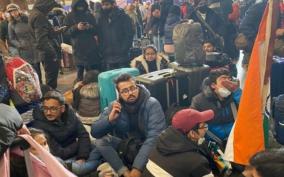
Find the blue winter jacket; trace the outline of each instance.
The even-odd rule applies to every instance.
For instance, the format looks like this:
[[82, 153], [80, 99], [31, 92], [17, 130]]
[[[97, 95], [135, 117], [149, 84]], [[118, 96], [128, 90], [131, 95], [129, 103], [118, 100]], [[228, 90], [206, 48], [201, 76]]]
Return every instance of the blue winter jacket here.
[[[155, 146], [156, 140], [158, 136], [166, 127], [165, 118], [164, 113], [159, 102], [154, 98], [150, 97], [150, 93], [144, 86], [138, 85], [139, 89], [145, 89], [147, 97], [140, 107], [138, 114], [138, 127], [144, 127], [143, 133], [145, 138], [145, 140], [136, 157], [132, 166], [142, 171], [143, 171], [148, 160], [148, 156], [151, 149]], [[128, 114], [125, 109], [124, 110], [122, 106], [121, 112], [119, 116], [114, 123], [109, 123], [108, 116], [111, 110], [111, 104], [100, 116], [99, 120], [94, 123], [91, 130], [91, 135], [96, 138], [101, 138], [111, 132], [115, 132], [115, 135], [121, 138], [126, 138], [129, 131], [129, 118]]]
[[236, 106], [237, 107], [238, 107], [240, 100], [242, 92], [242, 90], [238, 89], [234, 92], [228, 97], [224, 100], [220, 101], [214, 92], [211, 88], [208, 82], [208, 78], [206, 78], [203, 82], [202, 88], [202, 92], [197, 95], [193, 97], [190, 107], [199, 111], [204, 111], [210, 109], [214, 110], [214, 118], [210, 121], [208, 121], [209, 129], [210, 131], [218, 137], [223, 140], [227, 139], [231, 131], [234, 121], [235, 121], [233, 113], [231, 107], [231, 103], [234, 102]]

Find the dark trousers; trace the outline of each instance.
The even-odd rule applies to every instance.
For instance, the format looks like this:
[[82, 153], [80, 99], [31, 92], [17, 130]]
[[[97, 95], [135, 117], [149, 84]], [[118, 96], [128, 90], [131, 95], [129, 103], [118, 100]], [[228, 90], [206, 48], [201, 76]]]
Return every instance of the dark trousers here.
[[130, 67], [130, 66], [129, 62], [119, 62], [115, 63], [104, 63], [102, 69], [102, 71], [107, 71], [117, 69], [126, 67]]
[[53, 88], [54, 89], [58, 88], [57, 87], [57, 83], [58, 75], [60, 64], [60, 60], [59, 60], [48, 59], [44, 60], [43, 64], [45, 72], [46, 84], [47, 85]]
[[85, 71], [94, 70], [100, 70], [100, 66], [98, 65], [92, 65], [88, 66], [80, 65], [75, 66], [77, 67], [77, 77], [76, 81], [79, 82], [77, 81], [82, 81], [84, 77], [84, 71], [87, 70]]
[[38, 75], [39, 81], [41, 85], [42, 83], [42, 76], [40, 67], [40, 63], [34, 63], [36, 64], [32, 64], [32, 66]]

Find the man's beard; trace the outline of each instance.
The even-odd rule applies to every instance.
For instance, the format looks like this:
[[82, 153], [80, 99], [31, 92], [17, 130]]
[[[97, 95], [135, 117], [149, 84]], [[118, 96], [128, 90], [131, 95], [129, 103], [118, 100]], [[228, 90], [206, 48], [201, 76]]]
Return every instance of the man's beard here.
[[128, 99], [127, 97], [127, 102], [130, 103], [135, 103], [137, 101], [137, 97], [136, 97], [133, 95], [129, 95]]
[[112, 8], [108, 9], [102, 9], [102, 12], [105, 14], [110, 14], [112, 10]]

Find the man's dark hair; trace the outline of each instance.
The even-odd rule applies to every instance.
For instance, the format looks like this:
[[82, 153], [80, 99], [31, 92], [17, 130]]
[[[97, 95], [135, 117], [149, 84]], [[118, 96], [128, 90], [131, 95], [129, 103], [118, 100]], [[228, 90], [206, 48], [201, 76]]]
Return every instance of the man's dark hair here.
[[101, 3], [107, 3], [114, 4], [115, 2], [115, 0], [102, 0]]
[[119, 88], [117, 87], [120, 82], [125, 82], [126, 81], [133, 80], [133, 77], [130, 75], [126, 73], [119, 75], [114, 81], [115, 84], [117, 89]]
[[208, 40], [204, 40], [202, 44], [203, 45], [207, 43], [209, 43], [213, 45], [214, 48], [216, 46], [214, 41], [212, 40], [206, 39]]
[[214, 70], [209, 73], [209, 78], [208, 76], [209, 80], [209, 84], [216, 83], [217, 78], [221, 76], [221, 75], [225, 75], [230, 76], [230, 74], [229, 70], [228, 70], [224, 68], [219, 68], [221, 69]]
[[186, 132], [182, 132], [184, 131], [178, 129], [182, 134], [187, 135], [190, 131], [194, 131], [198, 133], [198, 131], [200, 123], [199, 123], [192, 128]]
[[89, 70], [91, 71], [87, 71], [82, 82], [84, 85], [87, 84], [95, 82], [98, 82], [98, 78], [99, 72], [96, 70]]
[[261, 177], [278, 177], [283, 176], [284, 172], [284, 151], [277, 149], [279, 150], [274, 149], [276, 150], [264, 151], [260, 152], [256, 154], [249, 160], [250, 166], [254, 167]]
[[53, 91], [49, 91], [44, 95], [43, 100], [45, 100], [54, 99], [58, 101], [60, 105], [64, 105], [65, 104], [65, 100], [64, 96], [59, 92], [54, 90]]

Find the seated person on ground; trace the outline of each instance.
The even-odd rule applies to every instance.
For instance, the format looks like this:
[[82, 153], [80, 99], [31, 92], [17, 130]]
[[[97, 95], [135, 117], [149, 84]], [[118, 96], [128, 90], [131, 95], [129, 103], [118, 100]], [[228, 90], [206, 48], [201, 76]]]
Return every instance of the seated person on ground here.
[[192, 99], [192, 102], [190, 107], [199, 111], [204, 111], [209, 109], [213, 109], [215, 115], [214, 119], [208, 122], [210, 131], [223, 141], [227, 139], [230, 133], [235, 118], [234, 115], [237, 111], [237, 109], [240, 99], [241, 94], [241, 90], [238, 86], [237, 82], [232, 81], [229, 71], [221, 68], [221, 69], [209, 72], [209, 77], [205, 78], [202, 85], [202, 91]]
[[[48, 138], [44, 131], [39, 129], [34, 128], [30, 128], [29, 130], [31, 134], [31, 137], [40, 145], [47, 151], [50, 152], [48, 141]], [[36, 156], [40, 159], [41, 159], [40, 155], [35, 148], [31, 147], [30, 150], [30, 152]], [[62, 159], [58, 158], [57, 159], [62, 165], [66, 165]]]
[[[91, 133], [93, 137], [97, 138], [95, 142], [96, 147], [104, 158], [118, 174], [119, 176], [123, 175], [125, 177], [139, 177], [144, 169], [148, 159], [149, 152], [155, 145], [156, 139], [158, 136], [166, 127], [164, 114], [160, 104], [155, 98], [151, 97], [149, 91], [144, 86], [136, 84], [133, 78], [128, 74], [121, 74], [115, 81], [115, 83], [119, 96], [118, 100], [115, 100], [100, 116], [99, 120], [93, 124]], [[136, 142], [137, 148], [133, 148], [126, 152], [124, 147], [131, 138]], [[120, 147], [122, 147], [119, 154], [115, 150]], [[114, 134], [109, 135], [111, 132]]]
[[64, 98], [62, 94], [56, 91], [49, 91], [44, 95], [41, 108], [39, 107], [35, 108], [33, 112], [33, 120], [31, 123], [32, 127], [37, 128], [42, 130], [46, 133], [49, 138], [49, 145], [50, 151], [53, 155], [58, 157], [69, 162], [67, 165], [69, 169], [77, 175], [81, 175], [92, 172], [98, 165], [98, 161], [92, 156], [91, 149], [91, 144], [89, 135], [83, 125], [69, 106], [65, 104]]
[[193, 176], [200, 177], [206, 176], [207, 177], [214, 177], [210, 168], [208, 160], [207, 152], [200, 146], [208, 129], [208, 125], [204, 123], [214, 118], [214, 112], [211, 110], [200, 112], [193, 109], [184, 109], [177, 112], [174, 116], [172, 120], [172, 125], [163, 132], [159, 137], [156, 146], [152, 150], [149, 156], [149, 160], [146, 166], [146, 170], [144, 172], [142, 176], [145, 177], [158, 177], [162, 176], [185, 177]]
[[94, 70], [89, 70], [85, 75], [83, 81], [76, 83], [73, 89], [73, 101], [72, 106], [76, 111], [76, 115], [80, 118], [82, 122], [86, 124], [90, 124], [94, 121], [96, 116], [98, 116], [100, 112], [99, 101], [99, 96], [98, 77], [99, 72]]
[[232, 76], [236, 77], [237, 75], [237, 71], [236, 64], [233, 63], [231, 58], [226, 54], [219, 51], [217, 51], [216, 46], [215, 48], [214, 42], [208, 40], [203, 42], [203, 50], [206, 54], [206, 61], [205, 63], [210, 66], [211, 70], [214, 70], [223, 67], [229, 70], [230, 71]]
[[135, 58], [131, 61], [130, 65], [132, 68], [136, 68], [139, 70], [140, 74], [143, 74], [159, 70], [164, 69], [168, 67], [169, 60], [167, 59], [163, 56], [157, 53], [157, 51], [156, 47], [152, 45], [149, 45], [143, 49], [143, 54]]

